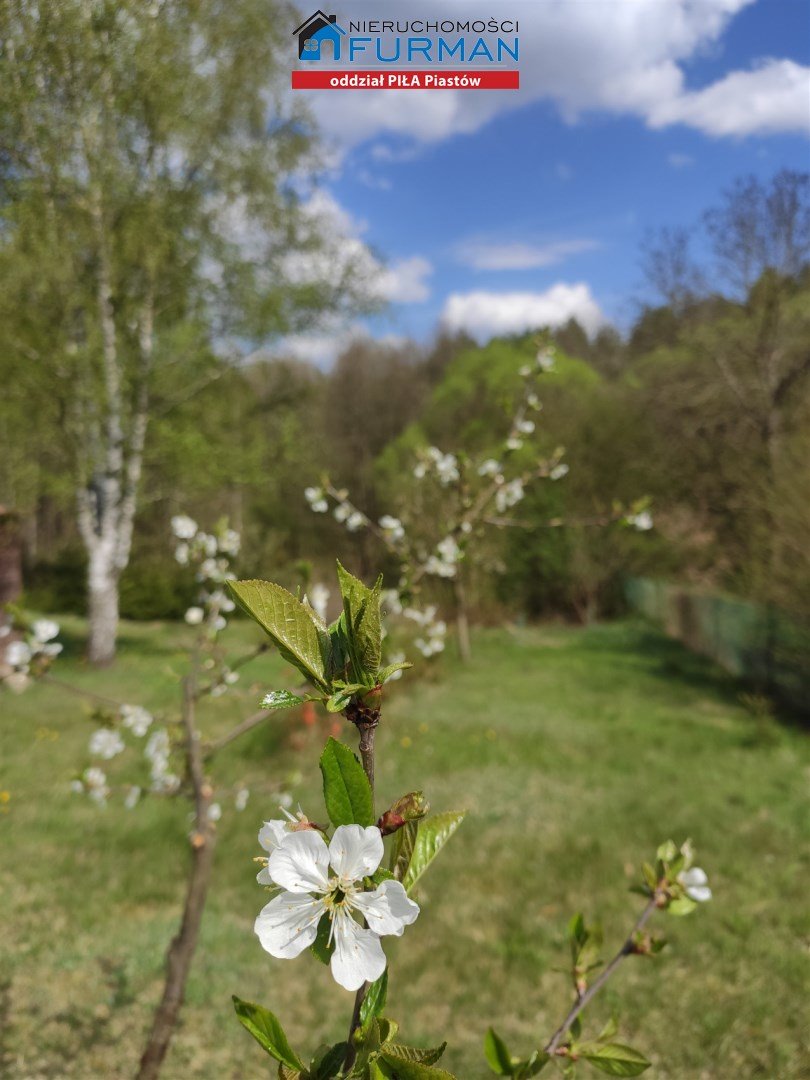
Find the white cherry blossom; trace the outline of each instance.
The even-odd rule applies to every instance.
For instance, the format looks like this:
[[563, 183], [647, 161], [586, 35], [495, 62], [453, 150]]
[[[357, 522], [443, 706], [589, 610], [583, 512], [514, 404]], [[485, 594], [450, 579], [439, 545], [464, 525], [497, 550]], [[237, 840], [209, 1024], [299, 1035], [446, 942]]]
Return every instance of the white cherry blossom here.
[[52, 620], [46, 619], [35, 620], [32, 626], [32, 636], [39, 642], [43, 643], [48, 642], [55, 638], [59, 633], [59, 624]]
[[89, 742], [89, 751], [91, 755], [107, 760], [111, 759], [125, 750], [125, 745], [120, 735], [117, 731], [107, 728], [100, 728], [91, 735]]
[[136, 705], [124, 704], [120, 708], [120, 713], [122, 720], [123, 726], [131, 731], [137, 737], [144, 737], [153, 722], [153, 717], [144, 707]]
[[193, 538], [197, 532], [198, 528], [197, 523], [187, 515], [174, 515], [171, 520], [172, 531], [177, 538], [181, 540], [189, 540]]
[[712, 891], [708, 884], [708, 877], [705, 871], [699, 867], [691, 867], [678, 875], [678, 880], [683, 887], [688, 897], [696, 902], [701, 903], [711, 900], [712, 896]]
[[[414, 922], [419, 913], [419, 906], [409, 899], [401, 883], [394, 880], [386, 880], [373, 890], [364, 892], [363, 879], [376, 871], [383, 857], [383, 837], [375, 826], [344, 825], [337, 828], [328, 846], [320, 833], [313, 830], [295, 832], [285, 836], [270, 854], [267, 869], [270, 880], [284, 890], [264, 907], [255, 922], [255, 931], [263, 948], [274, 957], [289, 959], [298, 956], [315, 941], [319, 923], [325, 915], [330, 921], [329, 941], [335, 945], [330, 961], [333, 977], [345, 990], [356, 991], [365, 981], [372, 982], [382, 975], [387, 963], [379, 938], [388, 935], [401, 936], [405, 926]], [[361, 918], [365, 920], [367, 929], [357, 922]]]

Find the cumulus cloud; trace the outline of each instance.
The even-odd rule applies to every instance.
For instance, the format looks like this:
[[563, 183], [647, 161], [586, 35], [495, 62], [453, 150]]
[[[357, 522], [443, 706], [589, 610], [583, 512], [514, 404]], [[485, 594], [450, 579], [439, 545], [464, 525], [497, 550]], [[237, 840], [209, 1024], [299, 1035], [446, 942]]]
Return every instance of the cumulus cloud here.
[[535, 244], [523, 242], [504, 242], [481, 240], [471, 240], [460, 245], [457, 255], [459, 261], [477, 270], [523, 270], [550, 266], [559, 263], [572, 256], [600, 247], [599, 241], [584, 238], [549, 242], [544, 244]]
[[324, 328], [319, 333], [295, 334], [286, 336], [274, 345], [272, 349], [263, 351], [262, 355], [267, 356], [289, 358], [305, 361], [325, 370], [331, 367], [342, 352], [354, 343], [374, 340], [376, 344], [395, 348], [404, 346], [408, 339], [403, 336], [393, 334], [372, 336], [366, 327], [358, 322], [343, 324], [335, 321], [332, 325]]
[[[475, 131], [497, 114], [535, 100], [551, 100], [565, 119], [572, 123], [589, 110], [635, 115], [654, 128], [683, 123], [715, 136], [738, 136], [809, 130], [807, 83], [810, 69], [788, 60], [771, 60], [752, 71], [733, 71], [702, 89], [687, 88], [684, 75], [685, 64], [719, 41], [732, 19], [754, 0], [602, 0], [598, 4], [550, 1], [522, 7], [520, 23], [521, 53], [521, 90], [517, 93], [491, 91], [393, 91], [347, 94], [324, 91], [308, 95], [325, 127], [344, 148], [375, 138], [374, 158], [382, 162], [389, 153], [378, 137], [387, 134], [408, 138], [416, 146]], [[493, 13], [483, 0], [444, 0], [443, 17], [489, 18]], [[407, 13], [410, 18], [435, 18], [435, 7], [430, 0], [411, 0]], [[361, 0], [346, 0], [342, 9], [345, 18], [364, 18], [369, 12]], [[390, 161], [408, 152], [400, 148], [390, 151]]]
[[428, 299], [430, 295], [430, 289], [427, 280], [433, 272], [432, 264], [422, 256], [413, 256], [392, 263], [380, 269], [375, 282], [375, 289], [380, 298], [387, 301], [399, 303], [418, 303]]
[[451, 332], [465, 331], [482, 342], [494, 336], [522, 332], [548, 326], [554, 328], [564, 324], [574, 316], [590, 334], [594, 332], [606, 321], [587, 283], [558, 283], [543, 292], [497, 292], [480, 290], [464, 293], [453, 293], [446, 299], [441, 318], [442, 325]]
[[416, 255], [384, 263], [372, 251], [363, 238], [367, 230], [367, 223], [354, 217], [327, 189], [317, 189], [302, 208], [310, 228], [318, 236], [318, 245], [311, 249], [301, 248], [290, 252], [285, 262], [285, 271], [293, 282], [322, 281], [336, 288], [350, 278], [363, 283], [365, 294], [373, 301], [405, 303], [417, 303], [426, 300], [430, 294], [428, 280], [434, 269], [426, 258]]
[[753, 70], [733, 72], [702, 90], [682, 93], [670, 101], [664, 101], [651, 111], [650, 125], [659, 128], [677, 122], [689, 125], [713, 136], [736, 136], [810, 130], [810, 68], [788, 60], [768, 60]]

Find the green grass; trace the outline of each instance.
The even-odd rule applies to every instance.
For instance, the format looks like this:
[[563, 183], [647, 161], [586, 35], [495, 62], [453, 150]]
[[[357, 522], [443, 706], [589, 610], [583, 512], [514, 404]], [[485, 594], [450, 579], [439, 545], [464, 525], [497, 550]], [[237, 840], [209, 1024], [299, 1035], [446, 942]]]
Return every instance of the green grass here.
[[[738, 702], [736, 688], [712, 668], [641, 625], [628, 623], [587, 629], [547, 628], [480, 632], [469, 669], [447, 664], [445, 680], [396, 684], [378, 736], [379, 805], [414, 787], [424, 787], [436, 810], [469, 807], [469, 818], [422, 883], [420, 920], [386, 950], [394, 961], [389, 1010], [416, 1044], [450, 1040], [444, 1063], [462, 1080], [488, 1076], [480, 1050], [483, 1032], [493, 1022], [515, 1051], [528, 1051], [554, 1028], [567, 1007], [565, 924], [577, 909], [603, 921], [607, 949], [618, 946], [641, 901], [627, 892], [637, 866], [663, 838], [692, 836], [716, 899], [689, 918], [657, 921], [671, 944], [657, 961], [629, 960], [589, 1012], [586, 1033], [619, 1009], [622, 1037], [654, 1061], [648, 1076], [689, 1080], [786, 1080], [810, 1075], [806, 1038], [809, 745], [805, 733], [782, 726], [766, 731]], [[12, 1078], [131, 1078], [160, 985], [164, 950], [176, 926], [186, 863], [187, 804], [150, 799], [130, 813], [115, 804], [101, 812], [67, 788], [82, 765], [92, 720], [81, 701], [44, 684], [18, 697], [0, 698], [0, 789], [10, 793], [0, 818], [0, 1075]], [[263, 1002], [277, 1014], [302, 1051], [344, 1035], [352, 1002], [313, 958], [275, 962], [260, 950], [251, 927], [264, 898], [254, 881], [255, 834], [262, 817], [275, 816], [274, 789], [289, 788], [314, 818], [323, 817], [316, 763], [324, 728], [306, 730], [282, 714], [228, 749], [215, 769], [224, 792], [214, 883], [183, 1016], [164, 1074], [170, 1080], [267, 1077], [267, 1062], [232, 1015], [230, 993]], [[129, 624], [115, 669], [95, 673], [81, 666], [78, 636], [54, 673], [100, 693], [166, 710], [177, 696], [186, 628]], [[254, 708], [260, 689], [293, 683], [278, 660], [263, 657], [233, 696], [212, 704], [204, 720], [208, 732], [225, 730]], [[230, 791], [242, 776], [253, 790], [246, 812], [234, 813]], [[234, 625], [235, 651], [254, 639], [249, 625]]]

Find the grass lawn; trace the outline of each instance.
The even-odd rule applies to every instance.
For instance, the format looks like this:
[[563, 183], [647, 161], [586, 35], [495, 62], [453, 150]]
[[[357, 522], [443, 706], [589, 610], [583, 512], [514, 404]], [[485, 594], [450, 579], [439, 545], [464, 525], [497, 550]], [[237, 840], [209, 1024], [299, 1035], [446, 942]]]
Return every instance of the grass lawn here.
[[[621, 1037], [654, 1061], [646, 1076], [690, 1080], [782, 1080], [810, 1076], [807, 1041], [810, 740], [787, 726], [762, 734], [729, 680], [639, 623], [622, 623], [585, 630], [555, 627], [484, 631], [476, 635], [474, 662], [467, 670], [448, 662], [444, 681], [401, 681], [392, 692], [378, 739], [379, 807], [410, 788], [423, 787], [436, 810], [468, 807], [470, 817], [422, 882], [420, 920], [386, 950], [395, 962], [388, 1008], [412, 1043], [450, 1042], [443, 1064], [462, 1080], [486, 1077], [480, 1041], [492, 1022], [516, 1052], [529, 1051], [549, 1035], [568, 1007], [565, 924], [575, 910], [603, 920], [607, 949], [618, 947], [642, 900], [628, 893], [638, 864], [662, 839], [692, 837], [716, 898], [688, 919], [658, 919], [671, 944], [657, 961], [629, 960], [586, 1016], [586, 1034], [619, 1009]], [[69, 791], [69, 781], [87, 762], [84, 749], [94, 723], [85, 704], [56, 686], [39, 685], [20, 697], [0, 697], [0, 789], [10, 796], [0, 807], [0, 1076], [12, 1078], [130, 1078], [161, 986], [163, 952], [176, 926], [186, 863], [187, 803], [150, 799], [130, 812], [113, 803], [104, 812]], [[316, 757], [325, 732], [280, 714], [223, 752], [215, 773], [224, 790], [214, 883], [182, 1021], [164, 1072], [167, 1080], [268, 1077], [273, 1069], [231, 1013], [232, 991], [275, 1010], [302, 1053], [346, 1033], [352, 999], [312, 957], [276, 962], [261, 951], [251, 927], [264, 898], [254, 879], [255, 835], [262, 818], [276, 816], [274, 789], [290, 790], [314, 819], [323, 818]], [[78, 635], [53, 674], [118, 699], [165, 711], [178, 694], [184, 626], [126, 625], [116, 668], [98, 674], [82, 667]], [[280, 660], [261, 658], [235, 694], [211, 703], [204, 721], [208, 732], [224, 731], [254, 709], [260, 690], [294, 684]], [[253, 792], [244, 814], [233, 811], [232, 789], [243, 777]], [[238, 622], [229, 633], [243, 646], [253, 640], [253, 627]]]

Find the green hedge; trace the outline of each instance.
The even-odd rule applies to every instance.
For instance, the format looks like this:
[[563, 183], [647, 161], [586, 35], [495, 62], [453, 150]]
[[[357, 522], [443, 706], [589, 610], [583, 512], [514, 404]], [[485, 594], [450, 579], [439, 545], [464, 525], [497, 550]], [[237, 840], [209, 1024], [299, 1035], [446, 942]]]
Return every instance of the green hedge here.
[[810, 717], [810, 623], [803, 623], [777, 609], [668, 582], [644, 578], [628, 578], [624, 586], [629, 605], [662, 627], [668, 635], [679, 640], [694, 651], [710, 657], [732, 674], [760, 689], [767, 691], [804, 717]]

